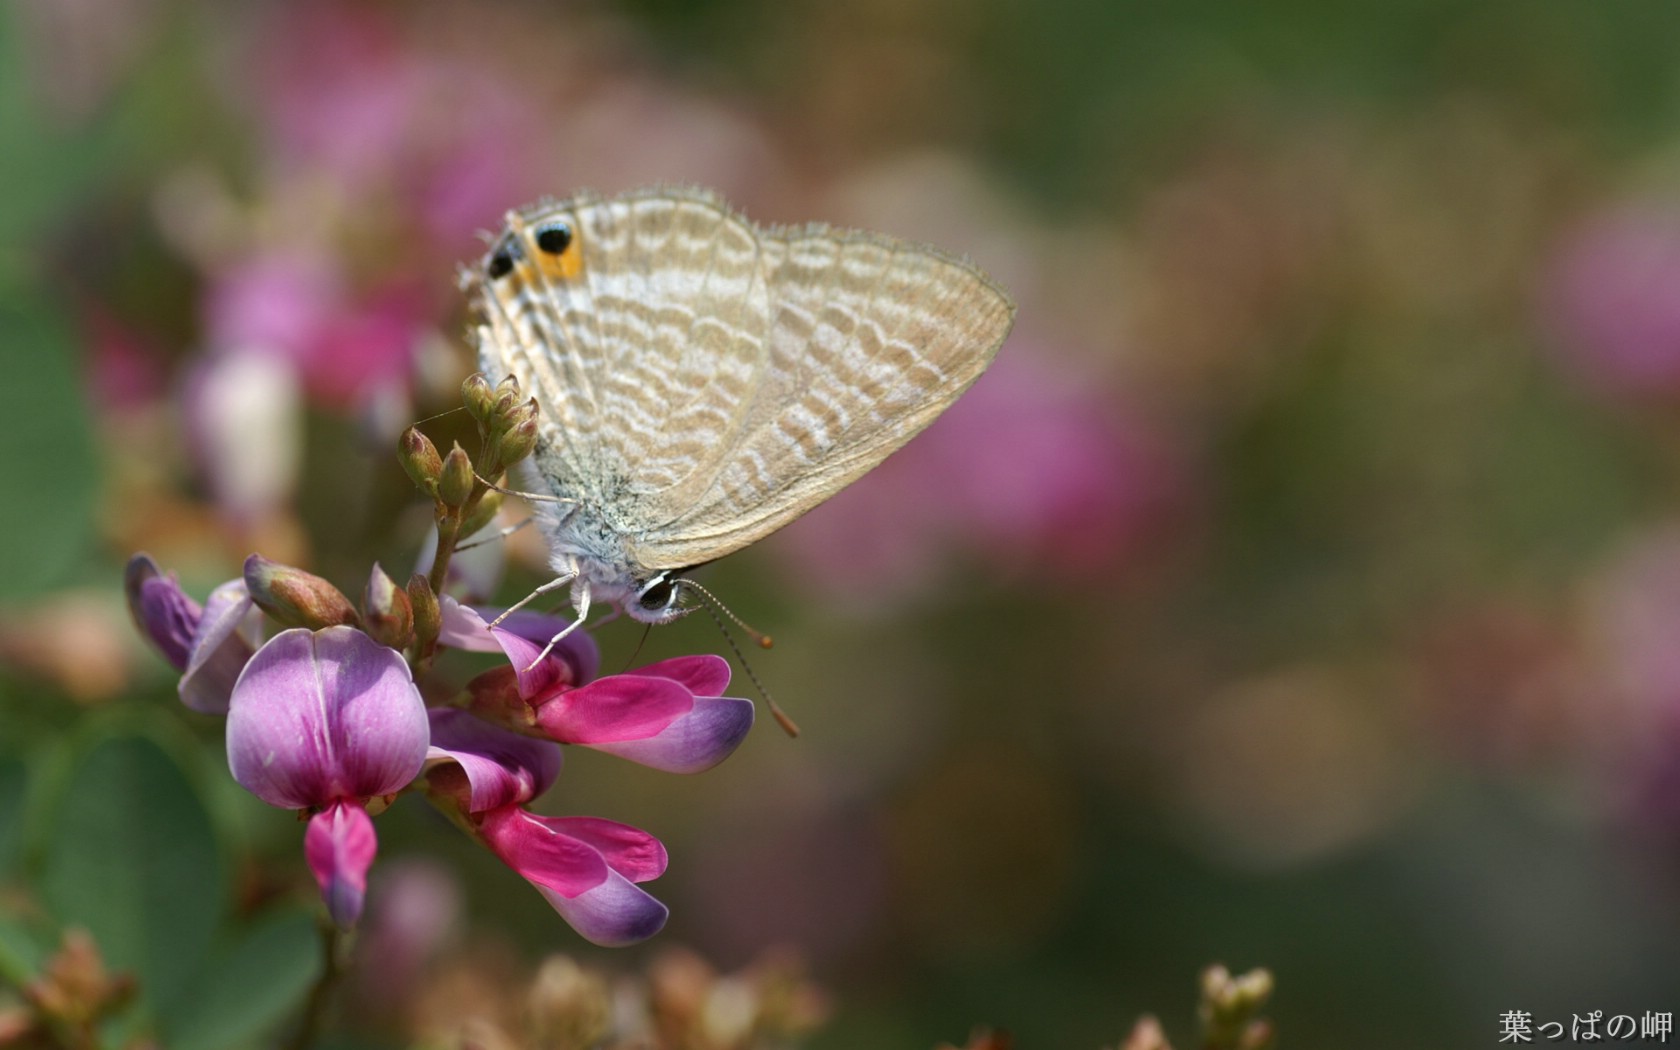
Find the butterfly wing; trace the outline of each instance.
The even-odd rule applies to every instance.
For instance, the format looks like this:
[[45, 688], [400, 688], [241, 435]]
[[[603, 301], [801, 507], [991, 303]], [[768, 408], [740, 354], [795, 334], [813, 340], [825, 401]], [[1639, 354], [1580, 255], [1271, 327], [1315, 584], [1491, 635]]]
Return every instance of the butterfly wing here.
[[632, 554], [649, 568], [675, 568], [709, 561], [750, 544], [795, 519], [865, 473], [927, 426], [983, 373], [1012, 325], [1014, 308], [1007, 296], [974, 267], [929, 249], [875, 235], [812, 227], [761, 233], [760, 262], [772, 316], [763, 340], [766, 351], [728, 441], [667, 500], [671, 514], [634, 539]]
[[[584, 195], [514, 213], [495, 253], [512, 243], [521, 258], [499, 279], [471, 273], [466, 281], [486, 318], [479, 331], [480, 365], [494, 377], [512, 373], [543, 408], [538, 469], [554, 495], [577, 499], [625, 545], [631, 562], [652, 570], [693, 566], [738, 550], [799, 516], [866, 472], [924, 428], [986, 369], [1012, 324], [1013, 304], [976, 268], [941, 253], [880, 236], [815, 226], [792, 230], [761, 230], [702, 191], [655, 189], [607, 199]], [[544, 258], [533, 235], [554, 223], [568, 223], [574, 240], [559, 258]]]
[[[766, 355], [762, 340], [770, 316], [755, 230], [711, 195], [691, 190], [651, 190], [606, 200], [588, 194], [510, 215], [510, 232], [524, 258], [500, 280], [478, 278], [485, 322], [479, 337], [481, 367], [493, 375], [512, 374], [539, 400], [544, 456], [539, 470], [556, 495], [579, 499], [594, 508], [610, 527], [631, 535], [664, 511], [664, 497], [723, 446]], [[558, 259], [545, 258], [531, 235], [558, 222], [568, 224], [573, 241]]]

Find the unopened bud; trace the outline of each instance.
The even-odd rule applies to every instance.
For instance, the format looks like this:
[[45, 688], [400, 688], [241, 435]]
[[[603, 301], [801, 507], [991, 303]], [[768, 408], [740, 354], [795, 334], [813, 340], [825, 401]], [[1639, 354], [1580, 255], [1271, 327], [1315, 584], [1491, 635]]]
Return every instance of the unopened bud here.
[[411, 604], [415, 639], [422, 652], [426, 651], [436, 640], [441, 629], [441, 610], [439, 602], [426, 576], [416, 573], [411, 576], [407, 586], [407, 594]]
[[408, 594], [376, 563], [373, 568], [363, 596], [363, 611], [367, 631], [377, 642], [400, 651], [411, 642], [413, 637], [413, 607]]
[[504, 418], [507, 414], [520, 400], [520, 392], [518, 382], [513, 376], [509, 375], [499, 382], [494, 390], [494, 398], [491, 411], [495, 416]]
[[480, 423], [487, 423], [495, 399], [495, 395], [486, 377], [481, 373], [473, 373], [462, 384], [463, 402], [469, 414]]
[[463, 537], [473, 536], [493, 521], [503, 505], [503, 494], [499, 491], [491, 489], [485, 491], [477, 503], [463, 520], [458, 534]]
[[609, 1029], [612, 1016], [612, 1001], [607, 982], [599, 975], [583, 970], [572, 960], [563, 956], [551, 956], [541, 967], [529, 991], [528, 1014], [531, 1020], [531, 1036], [539, 1045], [561, 1047], [585, 1047], [598, 1045]]
[[505, 468], [523, 460], [531, 454], [535, 447], [538, 435], [537, 424], [534, 419], [527, 419], [520, 422], [501, 437], [497, 450], [498, 461]]
[[464, 449], [457, 443], [443, 461], [436, 492], [437, 498], [444, 504], [452, 508], [461, 508], [471, 496], [475, 479], [471, 461]]
[[1125, 1041], [1118, 1050], [1173, 1050], [1158, 1020], [1151, 1015], [1144, 1015], [1137, 1022]]
[[327, 580], [303, 570], [268, 560], [253, 553], [245, 563], [243, 573], [247, 589], [254, 603], [283, 627], [304, 627], [314, 630], [343, 625], [359, 626], [359, 618], [350, 601]]
[[439, 479], [443, 466], [443, 462], [434, 444], [416, 428], [411, 426], [404, 431], [399, 440], [399, 459], [405, 470], [417, 486], [427, 495], [436, 496]]

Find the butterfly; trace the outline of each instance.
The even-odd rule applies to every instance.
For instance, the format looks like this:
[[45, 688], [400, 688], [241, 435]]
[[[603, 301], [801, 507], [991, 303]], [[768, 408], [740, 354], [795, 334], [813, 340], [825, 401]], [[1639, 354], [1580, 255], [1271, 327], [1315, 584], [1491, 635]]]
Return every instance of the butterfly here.
[[685, 572], [748, 546], [812, 509], [864, 474], [926, 427], [983, 373], [1011, 329], [1015, 308], [1008, 295], [973, 265], [941, 252], [881, 235], [817, 225], [765, 228], [753, 224], [708, 190], [650, 187], [610, 198], [584, 193], [511, 211], [483, 257], [461, 277], [478, 318], [473, 332], [481, 370], [494, 382], [511, 375], [539, 404], [537, 447], [525, 464], [526, 486], [544, 500], [538, 511], [556, 575], [537, 595], [568, 585], [580, 623], [594, 601], [609, 603], [640, 622], [664, 623], [691, 611]]

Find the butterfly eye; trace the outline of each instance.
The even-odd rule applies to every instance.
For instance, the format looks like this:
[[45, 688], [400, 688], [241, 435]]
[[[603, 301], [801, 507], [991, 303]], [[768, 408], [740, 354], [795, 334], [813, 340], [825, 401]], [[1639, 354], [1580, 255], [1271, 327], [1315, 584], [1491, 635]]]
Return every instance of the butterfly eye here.
[[655, 611], [667, 608], [674, 602], [676, 595], [675, 581], [660, 576], [649, 583], [637, 596], [637, 601], [641, 608], [650, 611]]
[[573, 242], [573, 234], [570, 226], [562, 221], [543, 226], [535, 232], [535, 241], [538, 247], [546, 253], [553, 255], [562, 255]]
[[511, 272], [518, 254], [518, 248], [514, 242], [507, 240], [497, 247], [486, 266], [486, 273], [490, 279], [495, 280], [504, 276]]

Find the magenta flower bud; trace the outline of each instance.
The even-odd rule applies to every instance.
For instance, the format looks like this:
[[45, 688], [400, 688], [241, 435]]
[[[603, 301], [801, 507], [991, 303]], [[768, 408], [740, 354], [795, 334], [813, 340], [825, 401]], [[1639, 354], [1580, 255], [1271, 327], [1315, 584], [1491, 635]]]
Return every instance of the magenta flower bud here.
[[375, 563], [364, 591], [363, 608], [367, 631], [377, 642], [397, 650], [405, 648], [413, 638], [413, 608], [408, 594]]
[[400, 435], [398, 457], [404, 469], [419, 488], [428, 496], [436, 496], [439, 479], [442, 471], [443, 461], [434, 444], [415, 427], [410, 426]]
[[360, 913], [368, 868], [378, 847], [366, 808], [369, 800], [398, 793], [418, 776], [426, 757], [429, 733], [425, 706], [402, 656], [351, 627], [337, 626], [314, 632], [296, 628], [279, 633], [252, 657], [234, 687], [228, 713], [227, 748], [230, 771], [238, 782], [269, 805], [312, 813], [305, 841], [306, 856], [334, 921], [342, 927], [353, 925]]
[[471, 460], [465, 451], [457, 443], [444, 459], [436, 490], [437, 499], [448, 507], [457, 508], [463, 507], [471, 495], [475, 480]]
[[194, 634], [204, 610], [182, 590], [174, 573], [164, 575], [148, 554], [138, 552], [129, 561], [125, 571], [125, 589], [129, 610], [137, 629], [177, 671], [185, 671]]
[[360, 619], [349, 600], [328, 581], [303, 570], [268, 560], [254, 553], [247, 560], [244, 567], [244, 580], [252, 600], [278, 623], [285, 627], [303, 627], [315, 630], [336, 626], [356, 626]]

